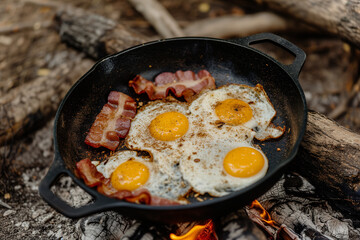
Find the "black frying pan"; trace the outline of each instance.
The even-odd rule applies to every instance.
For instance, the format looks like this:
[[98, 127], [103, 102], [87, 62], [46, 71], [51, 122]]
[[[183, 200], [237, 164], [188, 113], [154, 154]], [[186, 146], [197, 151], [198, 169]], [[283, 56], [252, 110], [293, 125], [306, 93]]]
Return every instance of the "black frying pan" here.
[[[306, 57], [303, 51], [285, 39], [270, 33], [263, 33], [234, 41], [206, 38], [178, 38], [156, 41], [137, 46], [107, 57], [95, 64], [70, 90], [62, 102], [57, 112], [55, 121], [54, 134], [55, 156], [53, 164], [39, 186], [40, 195], [54, 208], [68, 217], [79, 217], [106, 210], [117, 210], [123, 214], [136, 218], [140, 218], [154, 221], [171, 222], [209, 218], [221, 215], [244, 206], [267, 191], [279, 178], [284, 167], [291, 162], [297, 151], [305, 130], [307, 119], [307, 109], [304, 95], [297, 78]], [[217, 87], [227, 83], [239, 83], [254, 86], [258, 83], [262, 84], [277, 112], [277, 117], [273, 120], [276, 125], [286, 126], [286, 133], [279, 139], [266, 141], [259, 145], [269, 159], [269, 169], [265, 177], [249, 187], [220, 198], [178, 206], [152, 206], [135, 204], [109, 198], [86, 186], [82, 180], [76, 177], [74, 173], [76, 162], [89, 156], [92, 160], [103, 157], [105, 149], [93, 149], [84, 143], [85, 136], [96, 116], [107, 101], [107, 96], [111, 90], [121, 91], [135, 98], [139, 97], [128, 86], [128, 81], [134, 78], [137, 73], [148, 79], [152, 79], [160, 73], [165, 71], [174, 72], [178, 70], [191, 70], [196, 72], [202, 69], [208, 70], [216, 80]], [[94, 198], [94, 203], [78, 208], [70, 207], [49, 189], [61, 175], [69, 175], [74, 181]], [[292, 65], [284, 65], [263, 53], [250, 47], [250, 43], [254, 43], [267, 41], [277, 45], [291, 52], [296, 57]], [[146, 94], [140, 98], [146, 100]]]

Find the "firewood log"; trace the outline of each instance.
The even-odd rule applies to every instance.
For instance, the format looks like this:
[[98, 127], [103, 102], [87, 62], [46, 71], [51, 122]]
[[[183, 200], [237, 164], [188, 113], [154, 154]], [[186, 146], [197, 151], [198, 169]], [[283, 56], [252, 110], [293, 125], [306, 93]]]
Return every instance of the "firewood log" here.
[[0, 145], [11, 144], [10, 140], [16, 137], [20, 137], [32, 130], [42, 126], [46, 121], [53, 117], [60, 102], [70, 88], [91, 66], [94, 62], [92, 60], [84, 58], [84, 54], [79, 54], [72, 50], [62, 65], [60, 64], [50, 71], [49, 75], [37, 78], [25, 84], [23, 84], [13, 89], [4, 95], [0, 97]]
[[308, 115], [308, 120], [307, 129], [299, 150], [295, 164], [295, 169], [303, 176], [309, 179], [312, 184], [321, 192], [334, 202], [337, 206], [350, 213], [360, 216], [360, 135], [353, 132], [341, 126], [334, 121], [316, 112], [310, 111]]
[[69, 8], [58, 11], [56, 19], [59, 26], [59, 32], [62, 40], [72, 46], [84, 52], [91, 57], [95, 59], [98, 59], [106, 55], [115, 53], [127, 48], [149, 41], [150, 39], [143, 35], [132, 30], [121, 24], [117, 24], [113, 21], [102, 16], [84, 12], [81, 9]]
[[300, 1], [296, 0], [262, 0], [260, 1], [256, 0], [257, 3], [260, 3], [273, 10], [283, 14], [286, 14], [308, 24], [319, 28], [354, 44], [358, 47], [360, 47], [360, 31], [359, 20], [360, 14], [358, 1], [344, 0], [304, 0]]

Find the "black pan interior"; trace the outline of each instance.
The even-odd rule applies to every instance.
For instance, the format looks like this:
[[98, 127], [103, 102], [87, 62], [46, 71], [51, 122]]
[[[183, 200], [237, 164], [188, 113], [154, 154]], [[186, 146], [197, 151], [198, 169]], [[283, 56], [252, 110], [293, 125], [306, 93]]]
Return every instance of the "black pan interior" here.
[[107, 101], [107, 96], [111, 90], [120, 91], [146, 102], [147, 95], [138, 96], [128, 86], [128, 81], [132, 79], [138, 74], [151, 80], [158, 74], [165, 71], [175, 72], [177, 70], [191, 70], [196, 72], [202, 69], [208, 70], [216, 80], [217, 87], [231, 82], [254, 86], [259, 83], [263, 86], [278, 114], [273, 122], [277, 125], [286, 126], [286, 133], [279, 139], [257, 142], [269, 159], [269, 170], [267, 174], [270, 174], [286, 163], [296, 152], [295, 146], [301, 133], [304, 123], [304, 113], [305, 109], [299, 89], [298, 84], [272, 59], [247, 47], [221, 40], [193, 38], [189, 39], [183, 39], [160, 41], [133, 48], [102, 60], [77, 83], [68, 94], [57, 116], [55, 135], [55, 145], [66, 165], [73, 173], [76, 162], [89, 156], [92, 160], [108, 155], [109, 151], [104, 148], [94, 149], [88, 146], [84, 142], [85, 137], [96, 116]]

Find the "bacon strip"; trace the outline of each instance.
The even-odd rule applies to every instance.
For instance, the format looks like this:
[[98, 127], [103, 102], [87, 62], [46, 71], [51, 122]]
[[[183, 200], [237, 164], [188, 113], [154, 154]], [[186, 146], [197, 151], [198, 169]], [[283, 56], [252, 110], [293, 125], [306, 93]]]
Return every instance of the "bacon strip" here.
[[85, 140], [85, 143], [95, 148], [103, 146], [113, 151], [118, 147], [120, 138], [125, 138], [130, 128], [131, 122], [131, 118], [135, 117], [136, 111], [136, 102], [132, 98], [125, 94], [120, 92], [115, 91], [111, 91], [108, 97], [108, 101], [103, 107], [101, 111], [97, 116], [88, 133]]
[[96, 168], [88, 158], [86, 158], [76, 163], [77, 169], [80, 176], [84, 181], [87, 186], [92, 187], [97, 186], [97, 191], [106, 196], [117, 199], [140, 204], [155, 205], [159, 206], [174, 205], [179, 205], [179, 202], [172, 200], [161, 198], [156, 196], [152, 196], [147, 189], [138, 189], [134, 191], [120, 190], [122, 191], [117, 190], [112, 186], [109, 178], [105, 178], [102, 173], [98, 172]]
[[139, 75], [136, 76], [133, 80], [129, 81], [129, 86], [132, 87], [137, 94], [146, 93], [150, 100], [162, 99], [167, 97], [170, 91], [177, 97], [184, 97], [186, 101], [190, 101], [192, 96], [198, 93], [204, 89], [215, 89], [215, 80], [207, 70], [201, 70], [196, 74], [191, 71], [180, 71], [180, 70], [173, 73], [169, 72], [165, 72], [160, 74], [156, 77], [154, 82], [148, 80]]
[[84, 181], [87, 186], [92, 187], [98, 186], [102, 184], [105, 178], [101, 173], [97, 171], [96, 167], [91, 163], [90, 159], [86, 158], [76, 163], [76, 164], [78, 171], [79, 174]]

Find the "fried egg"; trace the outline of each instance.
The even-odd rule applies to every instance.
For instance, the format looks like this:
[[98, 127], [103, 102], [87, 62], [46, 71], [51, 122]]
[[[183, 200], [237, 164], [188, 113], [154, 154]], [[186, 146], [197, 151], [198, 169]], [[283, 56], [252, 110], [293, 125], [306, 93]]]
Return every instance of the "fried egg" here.
[[126, 150], [117, 152], [106, 161], [102, 162], [96, 167], [98, 171], [104, 175], [104, 177], [109, 178], [113, 187], [118, 190], [127, 190], [131, 191], [142, 188], [145, 188], [153, 195], [169, 199], [176, 200], [185, 195], [190, 190], [189, 186], [179, 179], [170, 176], [159, 171], [158, 165], [148, 156], [138, 156], [137, 151]]
[[180, 163], [180, 170], [185, 180], [192, 186], [194, 191], [203, 194], [207, 193], [215, 197], [220, 197], [241, 189], [246, 187], [262, 178], [266, 174], [268, 167], [268, 161], [264, 153], [258, 148], [247, 142], [235, 142], [230, 139], [220, 139], [222, 140], [200, 141], [194, 140], [193, 145], [192, 153], [183, 158]]
[[154, 101], [142, 107], [133, 120], [131, 124], [131, 128], [125, 141], [126, 146], [130, 149], [145, 151], [149, 152], [152, 156], [153, 160], [157, 162], [161, 171], [172, 176], [175, 178], [182, 178], [179, 168], [179, 161], [183, 154], [184, 139], [192, 130], [192, 126], [189, 122], [188, 115], [189, 117], [188, 104], [177, 101]]
[[[275, 127], [271, 122], [275, 116], [276, 112], [267, 95], [260, 83], [254, 87], [236, 84], [231, 84], [219, 88], [215, 90], [207, 91], [194, 100], [189, 107], [192, 116], [198, 118], [202, 119], [201, 125], [197, 127], [211, 135], [224, 135], [228, 137], [229, 135], [241, 135], [241, 133], [249, 135], [248, 129], [254, 132], [254, 137], [259, 140], [265, 140], [269, 138], [277, 138], [281, 136], [285, 129], [279, 127]], [[252, 140], [250, 135], [248, 143]]]

